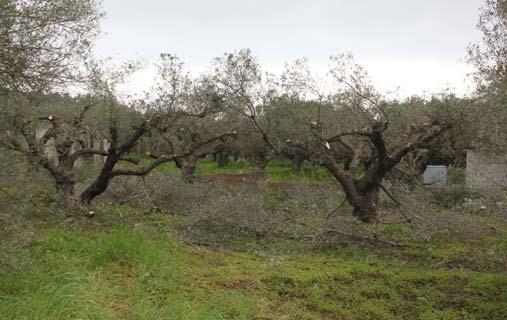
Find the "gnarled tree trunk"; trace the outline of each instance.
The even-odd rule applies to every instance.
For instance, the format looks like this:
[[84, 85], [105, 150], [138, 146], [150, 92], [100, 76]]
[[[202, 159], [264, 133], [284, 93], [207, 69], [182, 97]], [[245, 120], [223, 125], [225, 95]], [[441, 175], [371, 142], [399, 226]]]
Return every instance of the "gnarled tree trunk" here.
[[76, 197], [75, 190], [75, 181], [67, 177], [59, 179], [55, 179], [55, 184], [57, 193], [64, 204], [66, 208], [74, 208], [78, 206], [79, 201]]
[[372, 179], [370, 183], [365, 183], [364, 177], [360, 179], [355, 178], [355, 170], [351, 173], [347, 171], [340, 170], [332, 157], [328, 157], [323, 164], [333, 175], [338, 182], [342, 185], [344, 191], [348, 202], [353, 208], [353, 216], [357, 217], [357, 219], [364, 223], [373, 223], [378, 221], [377, 203], [379, 196], [381, 176], [379, 179]]
[[293, 169], [295, 173], [300, 173], [302, 168], [302, 165], [304, 161], [305, 160], [300, 158], [296, 158], [292, 160], [293, 165]]
[[98, 177], [84, 190], [80, 196], [82, 204], [89, 205], [93, 199], [104, 192], [107, 188], [112, 177], [111, 173], [119, 159], [117, 156], [109, 155]]
[[181, 172], [183, 181], [187, 182], [188, 183], [193, 183], [195, 179], [195, 172], [197, 160], [198, 159], [197, 157], [192, 155], [184, 158], [181, 165]]
[[257, 157], [253, 160], [255, 167], [255, 173], [259, 175], [264, 175], [266, 174], [265, 169], [267, 166], [270, 160], [270, 159], [262, 157]]
[[216, 155], [216, 159], [217, 165], [218, 167], [222, 168], [227, 166], [229, 162], [229, 156], [227, 152], [223, 151], [220, 151], [215, 154]]
[[[379, 218], [377, 207], [377, 203], [382, 182], [385, 177], [392, 169], [396, 165], [402, 161], [403, 157], [418, 147], [427, 144], [452, 127], [452, 123], [445, 123], [441, 124], [436, 122], [431, 124], [424, 124], [419, 127], [414, 126], [409, 134], [412, 138], [408, 143], [388, 151], [383, 134], [386, 126], [375, 123], [369, 131], [356, 132], [355, 134], [361, 137], [366, 137], [369, 141], [374, 150], [375, 155], [370, 166], [368, 166], [365, 173], [362, 177], [358, 177], [358, 169], [364, 159], [361, 142], [360, 141], [353, 145], [343, 140], [340, 135], [326, 139], [323, 166], [327, 168], [342, 186], [346, 195], [348, 201], [353, 208], [353, 214], [361, 221], [365, 223], [375, 223]], [[331, 147], [328, 141], [338, 141], [349, 148], [353, 155], [348, 169], [339, 169], [331, 152]]]
[[346, 196], [349, 202], [353, 207], [353, 216], [357, 217], [361, 222], [368, 223], [373, 223], [377, 221], [378, 217], [377, 204], [379, 196], [379, 186], [377, 185], [368, 188]]
[[189, 183], [193, 183], [195, 176], [195, 170], [197, 159], [197, 157], [189, 156], [186, 157], [178, 158], [174, 160], [175, 164], [176, 164], [177, 168], [181, 170], [181, 179], [185, 182]]

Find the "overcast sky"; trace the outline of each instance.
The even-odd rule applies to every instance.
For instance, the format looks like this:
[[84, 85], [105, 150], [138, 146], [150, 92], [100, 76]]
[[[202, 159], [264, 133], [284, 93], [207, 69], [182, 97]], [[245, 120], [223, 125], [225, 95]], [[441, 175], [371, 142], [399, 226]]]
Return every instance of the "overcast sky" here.
[[[399, 89], [399, 97], [437, 91], [450, 87], [460, 94], [464, 94], [470, 84], [465, 81], [466, 74], [472, 69], [461, 61], [465, 57], [467, 44], [480, 40], [480, 34], [475, 27], [483, 0], [274, 0], [143, 0], [104, 0], [104, 8], [107, 15], [102, 24], [103, 33], [97, 43], [95, 51], [99, 57], [112, 57], [119, 60], [137, 58], [155, 62], [161, 52], [177, 54], [186, 64], [189, 69], [195, 71], [206, 70], [210, 60], [228, 51], [244, 48], [251, 48], [266, 70], [276, 72], [282, 68], [284, 62], [307, 56], [316, 72], [324, 74], [328, 68], [328, 59], [330, 55], [341, 52], [352, 52], [358, 62], [366, 67], [378, 89], [384, 92]], [[137, 76], [132, 85], [137, 88], [145, 88], [151, 75], [149, 69]]]

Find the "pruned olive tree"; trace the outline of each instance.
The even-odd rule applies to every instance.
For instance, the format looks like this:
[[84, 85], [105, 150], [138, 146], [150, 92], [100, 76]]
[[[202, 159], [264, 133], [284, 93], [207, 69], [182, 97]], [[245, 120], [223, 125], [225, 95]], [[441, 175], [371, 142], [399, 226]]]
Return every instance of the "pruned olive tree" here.
[[[74, 165], [78, 158], [71, 150], [77, 146], [84, 144], [83, 140], [84, 126], [83, 120], [85, 114], [92, 104], [88, 102], [83, 101], [80, 112], [74, 118], [64, 117], [53, 114], [49, 114], [45, 116], [26, 117], [18, 117], [14, 119], [10, 127], [2, 138], [2, 142], [3, 146], [14, 151], [20, 152], [31, 165], [40, 166], [47, 170], [49, 174], [53, 177], [57, 191], [61, 192], [65, 197], [73, 195], [76, 181], [74, 173]], [[35, 106], [31, 98], [36, 99], [33, 97], [27, 97], [25, 103]], [[15, 100], [18, 108], [21, 101], [19, 98]]]
[[146, 113], [140, 114], [139, 118], [136, 123], [132, 124], [121, 121], [122, 115], [126, 113], [126, 109], [137, 109], [142, 102], [136, 101], [131, 102], [130, 106], [118, 100], [117, 87], [124, 82], [126, 78], [138, 69], [139, 65], [131, 63], [128, 63], [118, 68], [107, 70], [101, 65], [96, 63], [89, 63], [90, 77], [90, 90], [99, 102], [98, 108], [100, 108], [105, 121], [105, 125], [103, 129], [107, 132], [107, 140], [109, 145], [106, 150], [97, 150], [84, 148], [76, 151], [77, 155], [99, 154], [105, 157], [103, 164], [98, 175], [85, 189], [80, 196], [81, 203], [88, 205], [96, 197], [102, 194], [107, 188], [112, 178], [120, 174], [115, 170], [119, 161], [123, 160], [134, 147], [140, 138], [152, 130], [158, 123], [159, 115]]
[[[294, 131], [297, 127], [297, 123], [308, 114], [304, 109], [309, 106], [300, 107], [301, 114], [284, 109], [286, 99], [296, 102], [295, 96], [280, 95], [279, 85], [273, 74], [263, 74], [258, 63], [253, 56], [250, 50], [246, 49], [235, 53], [229, 53], [214, 60], [213, 78], [220, 93], [224, 98], [224, 102], [230, 109], [244, 117], [249, 122], [243, 124], [239, 139], [249, 140], [241, 147], [243, 155], [254, 163], [259, 173], [263, 173], [268, 162], [278, 157], [284, 157], [294, 161], [296, 170], [308, 157], [308, 153], [301, 148], [301, 144], [297, 139], [289, 140], [290, 137], [294, 138]], [[285, 145], [283, 141], [291, 142]], [[286, 133], [289, 128], [291, 134]], [[307, 103], [300, 100], [301, 104]]]
[[398, 144], [405, 139], [404, 134], [409, 130], [411, 125], [423, 121], [429, 122], [433, 119], [454, 119], [452, 128], [425, 144], [421, 144], [414, 150], [405, 156], [402, 162], [395, 167], [393, 173], [388, 176], [393, 179], [401, 179], [409, 183], [422, 182], [422, 176], [428, 165], [464, 166], [466, 150], [472, 147], [471, 139], [465, 138], [471, 135], [466, 121], [469, 109], [472, 104], [471, 99], [457, 97], [450, 92], [436, 93], [431, 98], [411, 97], [402, 101], [390, 101], [386, 103], [384, 110], [389, 118], [390, 124], [389, 136], [391, 143]]
[[[216, 152], [223, 147], [226, 139], [234, 137], [236, 124], [227, 121], [227, 108], [214, 83], [206, 76], [193, 77], [184, 70], [184, 65], [177, 56], [169, 54], [162, 54], [158, 67], [158, 73], [155, 87], [152, 92], [152, 102], [149, 106], [150, 112], [155, 112], [160, 115], [156, 130], [160, 138], [168, 144], [171, 152], [186, 155], [173, 159], [177, 166], [181, 170], [184, 181], [191, 183], [194, 179], [196, 165], [199, 158]], [[148, 152], [150, 157], [160, 157], [154, 153]]]
[[[219, 101], [206, 81], [193, 81], [182, 74], [181, 65], [175, 56], [162, 55], [162, 62], [160, 66], [158, 75], [162, 82], [157, 82], [156, 97], [154, 101], [149, 100], [133, 101], [130, 109], [137, 110], [139, 114], [137, 122], [133, 126], [123, 127], [124, 123], [120, 121], [122, 113], [125, 114], [126, 106], [119, 102], [115, 90], [117, 86], [137, 65], [129, 63], [125, 69], [103, 75], [101, 68], [92, 68], [93, 90], [103, 103], [104, 115], [106, 115], [109, 146], [106, 152], [101, 153], [106, 157], [99, 174], [80, 195], [81, 202], [88, 205], [96, 197], [104, 192], [113, 178], [119, 176], [145, 176], [158, 166], [164, 163], [172, 161], [184, 161], [209, 148], [215, 143], [234, 134], [228, 130], [218, 134], [214, 133], [201, 139], [185, 140], [177, 146], [173, 145], [171, 149], [159, 154], [153, 153], [148, 155], [153, 159], [142, 165], [130, 168], [118, 167], [117, 164], [122, 160], [129, 159], [127, 156], [144, 135], [154, 132], [158, 132], [163, 136], [170, 133], [172, 128], [177, 127], [180, 134], [182, 129], [180, 119], [196, 118], [200, 119], [210, 114], [216, 114], [215, 110], [219, 108]], [[94, 150], [83, 150], [82, 152], [94, 153]]]
[[[53, 114], [43, 114], [36, 109], [48, 103], [48, 93], [61, 91], [66, 87], [76, 84], [79, 79], [81, 61], [87, 56], [93, 39], [98, 32], [98, 24], [102, 14], [99, 1], [92, 0], [76, 1], [59, 0], [45, 1], [1, 0], [0, 5], [0, 126], [2, 134], [0, 138], [0, 146], [11, 148], [20, 152], [33, 164], [42, 166], [54, 177], [58, 190], [69, 194], [73, 192], [74, 179], [70, 171], [76, 159], [70, 155], [72, 148], [80, 143], [79, 133], [82, 129], [82, 116], [89, 108], [89, 101], [80, 101], [76, 103], [82, 109], [69, 118]], [[52, 145], [54, 152], [48, 153], [48, 144]]]
[[[97, 195], [104, 191], [111, 177], [111, 172], [117, 162], [123, 160], [138, 162], [125, 156], [134, 144], [149, 128], [150, 120], [141, 120], [140, 124], [130, 132], [120, 138], [119, 114], [125, 111], [126, 107], [117, 100], [114, 90], [117, 83], [121, 82], [128, 73], [127, 68], [111, 74], [107, 80], [97, 64], [91, 64], [89, 84], [91, 89], [89, 95], [67, 99], [74, 103], [67, 105], [63, 113], [57, 111], [47, 95], [25, 94], [16, 97], [13, 101], [12, 109], [16, 111], [15, 116], [10, 123], [9, 128], [1, 138], [3, 146], [20, 153], [31, 164], [44, 168], [54, 180], [56, 188], [68, 202], [75, 202], [75, 192], [74, 187], [77, 181], [75, 164], [80, 158], [92, 155], [100, 155], [106, 157], [105, 161], [99, 175], [93, 182], [80, 196], [82, 202], [87, 204]], [[88, 116], [91, 109], [99, 109], [106, 121], [109, 134], [110, 147], [106, 150], [93, 148], [88, 137], [95, 135], [91, 130], [91, 120]], [[10, 94], [4, 101], [9, 104]], [[24, 105], [19, 104], [24, 101]]]
[[98, 32], [98, 24], [102, 14], [99, 1], [94, 0], [72, 1], [64, 0], [44, 1], [1, 0], [0, 5], [0, 127], [1, 132], [9, 131], [9, 126], [13, 123], [12, 119], [23, 122], [33, 122], [33, 117], [23, 118], [27, 114], [27, 110], [41, 104], [41, 93], [57, 92], [79, 79], [79, 66], [88, 53], [92, 41]]
[[[411, 124], [401, 139], [397, 139], [395, 144], [389, 136], [390, 124], [385, 109], [385, 102], [369, 82], [365, 70], [354, 62], [350, 55], [339, 55], [332, 58], [333, 67], [329, 72], [334, 85], [326, 84], [330, 89], [326, 95], [311, 75], [308, 68], [302, 68], [300, 64], [284, 73], [290, 77], [276, 81], [263, 78], [256, 60], [248, 49], [238, 52], [225, 55], [217, 61], [215, 78], [228, 102], [236, 106], [241, 113], [249, 119], [275, 154], [282, 154], [287, 146], [303, 148], [310, 153], [313, 162], [326, 168], [342, 186], [348, 201], [354, 209], [353, 213], [361, 222], [370, 223], [378, 220], [377, 202], [383, 179], [407, 154], [439, 137], [452, 128], [454, 120], [437, 118]], [[291, 97], [285, 101], [290, 105], [296, 102], [311, 101], [316, 105], [312, 114], [313, 120], [305, 125], [293, 127], [295, 137], [302, 128], [306, 132], [293, 139], [282, 140], [278, 138], [272, 125], [277, 119], [268, 118], [267, 108], [281, 95]], [[347, 149], [352, 156], [346, 168], [337, 163], [334, 151], [338, 147]]]
[[[201, 92], [203, 84], [196, 84], [195, 91], [185, 88], [187, 99], [183, 105], [173, 104], [174, 109], [156, 109], [146, 101], [121, 102], [116, 88], [133, 72], [137, 70], [138, 65], [130, 63], [108, 70], [100, 63], [89, 63], [89, 95], [82, 98], [75, 98], [76, 102], [75, 112], [68, 112], [64, 118], [58, 114], [39, 115], [47, 109], [34, 108], [34, 101], [27, 101], [27, 110], [33, 112], [16, 118], [12, 123], [11, 128], [1, 140], [4, 146], [22, 154], [30, 163], [44, 168], [54, 180], [56, 188], [66, 200], [69, 205], [76, 205], [78, 200], [83, 205], [88, 205], [106, 190], [114, 177], [126, 175], [145, 176], [160, 164], [171, 161], [184, 161], [210, 148], [217, 142], [234, 134], [226, 130], [219, 134], [215, 132], [201, 139], [182, 139], [178, 146], [159, 154], [149, 154], [154, 159], [141, 166], [126, 168], [118, 165], [122, 160], [137, 164], [141, 161], [128, 155], [141, 138], [152, 132], [168, 133], [170, 128], [177, 128], [181, 137], [183, 131], [191, 130], [188, 124], [179, 120], [186, 118], [202, 118], [210, 110], [215, 108], [216, 99]], [[99, 163], [99, 172], [85, 187], [83, 192], [76, 197], [74, 187], [77, 181], [75, 164], [80, 158], [98, 154], [105, 159]], [[107, 149], [96, 148], [85, 138], [98, 135], [96, 130], [101, 130], [100, 137], [107, 140]], [[101, 120], [91, 117], [91, 113], [101, 114]], [[126, 121], [133, 112], [135, 116]]]
[[[385, 108], [386, 102], [375, 90], [369, 81], [365, 70], [354, 62], [351, 56], [339, 55], [332, 58], [334, 66], [330, 72], [337, 85], [331, 98], [336, 106], [344, 109], [358, 117], [354, 128], [348, 128], [340, 132], [329, 135], [324, 128], [320, 128], [319, 122], [313, 125], [313, 130], [321, 143], [323, 152], [322, 165], [327, 168], [340, 183], [344, 190], [348, 201], [354, 209], [353, 215], [363, 222], [370, 223], [378, 220], [377, 202], [383, 179], [409, 153], [431, 142], [453, 127], [454, 120], [450, 118], [430, 117], [423, 122], [411, 123], [399, 140], [389, 136], [390, 123]], [[349, 170], [341, 169], [332, 158], [324, 155], [333, 148], [333, 143], [338, 143], [347, 146], [353, 155]], [[365, 150], [369, 151], [372, 156], [371, 161], [361, 175], [359, 171]]]

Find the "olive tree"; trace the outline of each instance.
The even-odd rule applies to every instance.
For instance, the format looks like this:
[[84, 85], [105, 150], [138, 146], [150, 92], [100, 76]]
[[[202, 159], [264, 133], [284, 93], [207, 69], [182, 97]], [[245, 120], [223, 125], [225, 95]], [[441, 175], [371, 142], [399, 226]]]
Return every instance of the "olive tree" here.
[[12, 90], [27, 91], [47, 91], [57, 86], [62, 86], [70, 79], [76, 79], [77, 73], [76, 62], [86, 55], [98, 30], [99, 21], [103, 14], [100, 9], [100, 1], [94, 0], [1, 0], [0, 5], [0, 88]]
[[[329, 73], [334, 83], [327, 94], [322, 93], [316, 81], [302, 68], [293, 69], [286, 72], [294, 80], [282, 82], [272, 81], [263, 78], [257, 63], [249, 50], [244, 50], [237, 53], [227, 54], [217, 61], [218, 65], [215, 79], [230, 103], [236, 106], [241, 113], [249, 119], [275, 154], [282, 154], [288, 146], [302, 149], [310, 153], [310, 157], [313, 162], [326, 168], [342, 186], [348, 201], [353, 207], [353, 213], [361, 222], [370, 223], [378, 220], [377, 201], [383, 179], [409, 153], [422, 146], [427, 144], [452, 128], [454, 120], [435, 117], [427, 121], [411, 124], [401, 139], [392, 144], [389, 138], [389, 119], [385, 109], [385, 101], [368, 80], [367, 74], [363, 68], [355, 63], [350, 55], [338, 55], [332, 58], [333, 67]], [[282, 94], [287, 94], [287, 88], [276, 87], [276, 83], [286, 83], [294, 93], [288, 102], [295, 101], [312, 101], [317, 106], [312, 116], [313, 120], [292, 130], [295, 137], [302, 128], [307, 133], [294, 139], [279, 140], [271, 125], [275, 119], [268, 118], [266, 108]], [[352, 156], [348, 166], [344, 167], [337, 164], [335, 150], [339, 148], [346, 148]], [[358, 172], [362, 167], [363, 173]]]
[[[97, 195], [104, 191], [111, 177], [112, 170], [118, 161], [125, 160], [135, 161], [125, 156], [140, 137], [149, 130], [150, 124], [149, 119], [141, 119], [135, 128], [125, 128], [129, 123], [120, 120], [120, 116], [126, 112], [127, 107], [119, 102], [115, 93], [116, 85], [122, 81], [132, 67], [120, 69], [106, 76], [100, 64], [90, 64], [89, 94], [74, 98], [68, 98], [70, 101], [60, 113], [48, 95], [28, 94], [17, 96], [12, 107], [16, 112], [6, 132], [0, 139], [3, 146], [18, 152], [31, 164], [42, 167], [53, 177], [57, 191], [61, 192], [68, 202], [74, 199], [74, 187], [77, 181], [75, 164], [82, 157], [93, 155], [100, 155], [106, 158], [100, 173], [80, 196], [82, 202], [87, 204]], [[90, 144], [89, 137], [96, 134], [91, 131], [93, 119], [88, 117], [92, 109], [97, 109], [105, 120], [105, 129], [108, 133], [109, 149], [97, 149]], [[9, 103], [11, 95], [2, 100]]]
[[507, 79], [507, 0], [486, 0], [481, 12], [480, 18], [477, 27], [482, 34], [482, 43], [470, 45], [468, 49], [468, 61], [476, 67], [476, 71], [474, 75], [478, 83], [480, 91], [493, 91], [499, 93], [505, 92], [505, 87]]
[[[58, 190], [65, 190], [65, 193], [72, 193], [74, 180], [70, 171], [77, 157], [69, 156], [73, 147], [79, 144], [83, 116], [90, 107], [89, 101], [76, 103], [83, 109], [75, 113], [75, 117], [62, 117], [55, 114], [43, 115], [36, 109], [46, 104], [49, 93], [61, 91], [78, 83], [83, 58], [87, 56], [92, 42], [98, 31], [98, 24], [102, 14], [99, 1], [93, 0], [76, 1], [72, 0], [38, 1], [10, 0], [1, 0], [0, 5], [0, 126], [2, 130], [0, 146], [16, 149], [20, 152], [33, 164], [41, 165], [54, 177]], [[57, 153], [55, 159], [48, 159], [46, 144], [51, 142], [55, 146]]]
[[476, 146], [487, 146], [494, 149], [506, 149], [507, 131], [505, 125], [507, 121], [507, 7], [507, 0], [486, 0], [481, 12], [480, 19], [477, 26], [482, 35], [482, 42], [469, 46], [467, 59], [476, 69], [473, 75], [477, 84], [476, 105], [469, 113], [468, 121], [473, 140]]
[[[227, 108], [213, 81], [207, 76], [192, 77], [189, 73], [185, 72], [183, 63], [177, 56], [169, 54], [162, 54], [159, 64], [156, 84], [151, 93], [151, 102], [148, 106], [149, 112], [155, 112], [160, 115], [156, 130], [159, 137], [168, 144], [172, 153], [187, 154], [182, 157], [175, 158], [174, 162], [181, 171], [184, 180], [191, 183], [194, 179], [196, 164], [199, 158], [216, 152], [223, 148], [226, 139], [235, 135], [235, 124], [227, 122]], [[148, 156], [154, 158], [159, 156], [149, 151]]]

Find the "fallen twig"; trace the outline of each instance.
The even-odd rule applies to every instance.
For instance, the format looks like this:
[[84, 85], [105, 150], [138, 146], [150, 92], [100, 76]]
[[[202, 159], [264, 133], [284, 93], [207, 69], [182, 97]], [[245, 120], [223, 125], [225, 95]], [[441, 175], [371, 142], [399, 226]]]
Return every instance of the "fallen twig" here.
[[329, 220], [330, 217], [338, 211], [338, 209], [344, 205], [347, 199], [346, 197], [345, 197], [338, 207], [337, 207], [328, 213], [326, 217], [326, 220]]
[[336, 233], [347, 236], [354, 239], [361, 241], [365, 241], [371, 243], [379, 242], [382, 243], [395, 247], [401, 247], [408, 246], [408, 244], [406, 244], [398, 243], [378, 238], [372, 238], [372, 237], [356, 235], [342, 231], [341, 230], [325, 228], [321, 231], [331, 233]]

